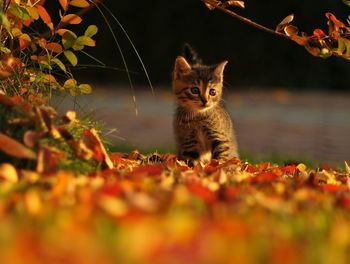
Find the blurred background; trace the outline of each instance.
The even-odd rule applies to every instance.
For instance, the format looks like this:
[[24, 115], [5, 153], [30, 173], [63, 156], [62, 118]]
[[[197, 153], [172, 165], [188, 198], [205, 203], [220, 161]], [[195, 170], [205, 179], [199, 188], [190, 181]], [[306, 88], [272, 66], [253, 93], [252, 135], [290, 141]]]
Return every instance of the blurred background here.
[[[88, 23], [97, 25], [100, 30], [96, 37], [97, 47], [87, 51], [94, 57], [105, 64], [102, 68], [92, 67], [81, 67], [74, 72], [80, 79], [94, 84], [95, 89], [92, 95], [83, 97], [79, 101], [85, 112], [93, 109], [97, 120], [104, 122], [107, 128], [115, 128], [119, 131], [110, 135], [110, 139], [116, 151], [139, 149], [146, 151], [175, 151], [172, 133], [172, 116], [174, 105], [171, 93], [171, 73], [175, 57], [180, 53], [183, 43], [188, 42], [193, 46], [208, 64], [217, 63], [225, 59], [230, 60], [225, 72], [226, 89], [225, 95], [226, 104], [236, 124], [237, 135], [242, 156], [251, 159], [270, 157], [285, 159], [301, 159], [319, 162], [339, 162], [343, 160], [350, 160], [350, 98], [349, 94], [350, 74], [350, 62], [337, 58], [322, 59], [313, 57], [296, 44], [261, 31], [234, 19], [218, 11], [209, 11], [200, 0], [189, 0], [167, 1], [156, 0], [114, 1], [108, 0], [103, 2], [120, 22], [132, 40], [147, 69], [154, 88], [153, 96], [141, 64], [127, 38], [120, 27], [105, 10], [103, 12], [110, 22], [108, 27], [98, 9], [93, 10], [85, 16], [84, 28]], [[234, 9], [240, 14], [273, 29], [287, 15], [294, 13], [295, 17], [293, 24], [309, 34], [317, 27], [327, 31], [325, 12], [331, 12], [344, 22], [350, 14], [350, 8], [338, 0], [309, 1], [245, 0], [246, 10]], [[124, 68], [122, 57], [110, 31], [109, 26], [113, 29], [130, 71], [134, 89], [130, 87]], [[93, 65], [98, 63], [87, 56], [80, 63]], [[67, 101], [61, 108], [71, 107], [72, 102]], [[132, 96], [136, 96], [136, 107], [133, 101]]]

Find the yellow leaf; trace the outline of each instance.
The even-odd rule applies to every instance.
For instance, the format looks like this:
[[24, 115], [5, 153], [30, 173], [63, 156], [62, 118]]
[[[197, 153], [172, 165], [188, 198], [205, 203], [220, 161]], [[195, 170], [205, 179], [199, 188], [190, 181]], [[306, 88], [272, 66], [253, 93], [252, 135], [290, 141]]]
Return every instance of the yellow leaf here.
[[27, 191], [24, 198], [25, 206], [29, 214], [33, 216], [37, 216], [41, 211], [42, 207], [42, 204], [40, 196], [37, 190], [31, 190]]
[[119, 217], [124, 215], [127, 213], [128, 209], [124, 202], [122, 200], [108, 196], [107, 197], [106, 195], [101, 197], [99, 203], [100, 207], [106, 211], [106, 213], [107, 213], [115, 217]]
[[305, 164], [301, 163], [297, 166], [297, 169], [301, 172], [305, 172], [307, 168]]
[[16, 170], [13, 165], [12, 165], [8, 163], [4, 163], [0, 165], [0, 180], [2, 179], [9, 182], [14, 183], [18, 182], [18, 175]]

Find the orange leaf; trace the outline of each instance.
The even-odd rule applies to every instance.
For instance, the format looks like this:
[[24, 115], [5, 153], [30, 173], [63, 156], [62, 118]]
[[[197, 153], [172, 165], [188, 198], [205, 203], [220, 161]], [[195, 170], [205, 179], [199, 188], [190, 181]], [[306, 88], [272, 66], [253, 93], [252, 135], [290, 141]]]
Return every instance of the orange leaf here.
[[51, 20], [51, 17], [50, 16], [44, 7], [40, 5], [36, 6], [36, 8], [38, 12], [40, 17], [45, 24], [52, 30], [54, 29], [53, 24]]
[[38, 12], [40, 17], [43, 21], [43, 22], [47, 24], [50, 23], [51, 23], [51, 18], [47, 11], [46, 10], [43, 6], [38, 5], [37, 7], [36, 5], [36, 8]]
[[190, 193], [197, 197], [201, 199], [205, 202], [215, 202], [217, 197], [216, 198], [216, 193], [212, 192], [211, 190], [199, 183], [192, 183], [187, 186]]
[[61, 5], [65, 12], [68, 8], [68, 1], [66, 0], [59, 0], [60, 5]]
[[267, 182], [275, 180], [277, 177], [278, 176], [273, 173], [274, 172], [269, 171], [267, 172], [262, 172], [256, 175], [256, 177], [250, 178], [250, 181], [254, 183]]
[[113, 163], [107, 153], [105, 148], [101, 142], [101, 141], [95, 129], [91, 129], [91, 130], [86, 129], [83, 133], [83, 139], [82, 139], [84, 143], [89, 149], [93, 151], [95, 160], [102, 162], [109, 168], [114, 168]]
[[326, 34], [320, 29], [315, 29], [313, 32], [313, 36], [311, 37], [321, 38], [325, 36]]
[[61, 21], [64, 23], [73, 24], [78, 24], [82, 21], [81, 17], [75, 14], [69, 14], [67, 15], [63, 17], [62, 17]]
[[26, 49], [27, 45], [27, 43], [21, 38], [19, 38], [19, 43], [20, 51], [24, 51], [22, 50]]
[[53, 42], [49, 43], [46, 44], [46, 49], [53, 52], [57, 53], [61, 53], [63, 50], [62, 46], [60, 44]]

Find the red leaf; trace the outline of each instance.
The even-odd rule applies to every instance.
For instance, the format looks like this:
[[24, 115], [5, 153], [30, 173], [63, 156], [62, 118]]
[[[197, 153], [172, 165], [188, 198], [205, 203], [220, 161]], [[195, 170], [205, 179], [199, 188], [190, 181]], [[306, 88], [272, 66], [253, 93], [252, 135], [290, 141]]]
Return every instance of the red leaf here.
[[281, 167], [281, 170], [286, 174], [292, 175], [296, 173], [297, 171], [297, 169], [295, 165], [286, 165], [288, 166]]
[[200, 183], [192, 183], [187, 186], [190, 193], [197, 197], [201, 199], [205, 202], [212, 202], [216, 201], [216, 194], [207, 188], [205, 187]]
[[163, 166], [159, 165], [148, 165], [144, 166], [138, 167], [131, 172], [126, 175], [125, 177], [128, 178], [141, 179], [145, 177], [151, 177], [160, 176], [163, 170]]
[[347, 209], [349, 209], [350, 211], [350, 197], [344, 197], [346, 196], [339, 198], [338, 200], [339, 204], [346, 208]]
[[255, 167], [249, 164], [248, 164], [244, 170], [245, 171], [249, 173], [255, 173], [257, 170]]
[[273, 171], [270, 171], [266, 172], [262, 172], [256, 175], [255, 177], [251, 178], [250, 177], [250, 181], [254, 183], [267, 182], [275, 180], [277, 177], [278, 176], [271, 172]]
[[113, 183], [115, 184], [111, 184], [103, 186], [100, 190], [102, 194], [115, 197], [119, 196], [119, 194], [121, 194], [123, 190], [119, 183]]
[[216, 160], [211, 160], [204, 168], [204, 172], [209, 175], [210, 174], [215, 173], [213, 172], [217, 171], [219, 164], [220, 163]]
[[94, 155], [94, 159], [97, 161], [102, 162], [109, 168], [113, 168], [113, 163], [107, 153], [105, 148], [101, 142], [101, 141], [95, 129], [90, 129], [92, 130], [85, 129], [83, 133], [83, 137], [82, 139], [85, 144], [89, 149], [93, 151]]
[[327, 192], [334, 193], [341, 191], [347, 191], [348, 189], [348, 187], [344, 185], [336, 185], [330, 184], [326, 184], [322, 186], [322, 189]]
[[344, 28], [345, 26], [342, 22], [337, 19], [332, 13], [328, 12], [325, 14], [328, 19], [332, 22], [333, 22], [334, 29], [335, 31], [339, 31], [340, 28]]
[[240, 193], [241, 189], [237, 187], [226, 187], [224, 190], [224, 197], [227, 199], [232, 200], [236, 198], [239, 193]]
[[311, 37], [321, 38], [325, 36], [326, 34], [320, 29], [315, 29], [313, 32], [313, 36]]
[[259, 171], [263, 171], [267, 169], [269, 169], [267, 168], [271, 165], [270, 164], [269, 162], [264, 162], [259, 164], [258, 163], [257, 167]]

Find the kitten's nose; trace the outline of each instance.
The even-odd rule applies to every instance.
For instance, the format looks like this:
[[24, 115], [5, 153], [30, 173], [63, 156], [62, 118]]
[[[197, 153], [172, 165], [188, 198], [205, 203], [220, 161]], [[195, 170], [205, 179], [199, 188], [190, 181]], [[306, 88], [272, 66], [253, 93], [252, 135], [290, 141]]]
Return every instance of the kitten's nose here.
[[208, 100], [206, 98], [202, 97], [201, 96], [201, 101], [203, 106], [207, 106]]

